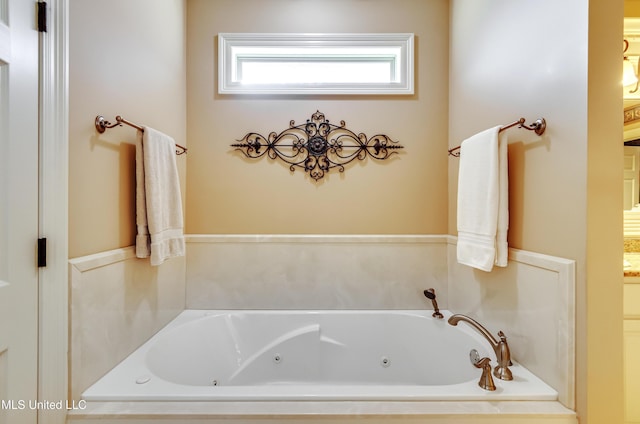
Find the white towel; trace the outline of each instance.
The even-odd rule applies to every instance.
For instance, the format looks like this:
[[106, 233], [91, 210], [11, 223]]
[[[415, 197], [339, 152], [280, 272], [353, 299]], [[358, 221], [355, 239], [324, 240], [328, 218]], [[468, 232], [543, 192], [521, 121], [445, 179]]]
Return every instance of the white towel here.
[[173, 138], [146, 126], [143, 131], [138, 131], [136, 143], [136, 220], [137, 226], [136, 249], [136, 256], [140, 258], [150, 257], [150, 261], [153, 266], [159, 265], [169, 258], [179, 256], [184, 256], [185, 250], [183, 231], [183, 218], [180, 187], [175, 156], [175, 143]]
[[458, 262], [473, 267], [486, 271], [491, 271], [494, 264], [503, 267], [507, 266], [508, 247], [507, 234], [509, 217], [508, 206], [508, 172], [507, 137], [498, 126], [477, 134], [467, 139], [461, 144], [458, 189], [457, 227], [458, 231], [457, 254]]

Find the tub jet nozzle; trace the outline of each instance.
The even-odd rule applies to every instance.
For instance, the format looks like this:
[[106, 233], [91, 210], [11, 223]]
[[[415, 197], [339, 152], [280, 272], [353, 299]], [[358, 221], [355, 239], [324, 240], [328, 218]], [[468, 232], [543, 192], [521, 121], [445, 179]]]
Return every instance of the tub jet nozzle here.
[[424, 290], [424, 292], [423, 292], [426, 297], [432, 301], [433, 309], [434, 307], [434, 312], [432, 316], [441, 320], [444, 316], [440, 313], [436, 299], [435, 290], [432, 288], [431, 288]]

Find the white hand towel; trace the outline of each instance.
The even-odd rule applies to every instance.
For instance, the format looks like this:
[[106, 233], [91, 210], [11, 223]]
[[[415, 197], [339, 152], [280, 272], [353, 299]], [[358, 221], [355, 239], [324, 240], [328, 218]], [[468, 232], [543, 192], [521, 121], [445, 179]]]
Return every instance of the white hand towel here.
[[159, 265], [169, 258], [179, 256], [184, 256], [185, 250], [183, 231], [183, 217], [179, 179], [175, 157], [175, 143], [173, 138], [146, 126], [143, 131], [138, 131], [136, 143], [136, 220], [137, 226], [136, 249], [136, 256], [140, 258], [150, 257], [151, 265]]
[[508, 172], [507, 137], [498, 126], [484, 131], [467, 139], [461, 144], [458, 189], [457, 227], [458, 231], [457, 254], [458, 262], [473, 267], [486, 271], [491, 271], [494, 264], [503, 267], [507, 266], [508, 247], [507, 234], [509, 218], [508, 207]]

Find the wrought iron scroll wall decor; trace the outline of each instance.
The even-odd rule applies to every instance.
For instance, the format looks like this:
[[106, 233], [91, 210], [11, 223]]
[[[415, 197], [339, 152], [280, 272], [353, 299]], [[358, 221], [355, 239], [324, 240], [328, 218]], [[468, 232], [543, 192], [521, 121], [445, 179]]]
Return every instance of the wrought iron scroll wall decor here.
[[325, 115], [317, 110], [305, 124], [297, 125], [291, 119], [289, 128], [279, 133], [272, 132], [266, 137], [254, 132], [249, 133], [236, 143], [231, 145], [244, 154], [247, 158], [259, 158], [266, 155], [273, 160], [279, 159], [290, 165], [289, 169], [293, 172], [297, 168], [303, 169], [316, 181], [322, 179], [325, 173], [336, 167], [340, 172], [344, 172], [346, 165], [356, 160], [363, 160], [369, 157], [378, 160], [385, 160], [404, 147], [386, 135], [379, 134], [369, 138], [363, 133], [357, 134], [345, 127], [345, 121], [340, 121], [340, 125], [336, 125], [325, 119]]

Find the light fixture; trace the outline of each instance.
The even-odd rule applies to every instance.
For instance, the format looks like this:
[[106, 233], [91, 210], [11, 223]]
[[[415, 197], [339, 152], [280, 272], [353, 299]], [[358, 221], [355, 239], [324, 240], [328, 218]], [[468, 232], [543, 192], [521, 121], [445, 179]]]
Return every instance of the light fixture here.
[[[638, 91], [639, 86], [639, 82], [638, 75], [636, 69], [631, 61], [626, 54], [629, 47], [629, 43], [625, 38], [623, 41], [624, 45], [623, 56], [623, 73], [622, 84], [624, 88], [625, 92], [634, 93]], [[631, 86], [634, 86], [629, 90], [626, 88]], [[640, 65], [640, 56], [637, 63]]]

